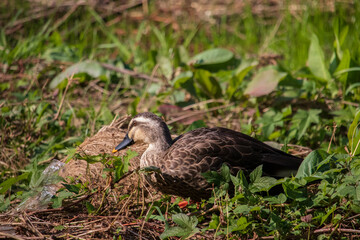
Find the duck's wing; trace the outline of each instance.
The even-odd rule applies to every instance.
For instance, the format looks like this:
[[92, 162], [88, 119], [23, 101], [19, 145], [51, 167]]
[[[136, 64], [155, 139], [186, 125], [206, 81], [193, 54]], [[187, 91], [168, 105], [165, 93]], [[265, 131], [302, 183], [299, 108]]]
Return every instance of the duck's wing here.
[[181, 176], [185, 179], [190, 179], [204, 172], [212, 170], [219, 170], [223, 163], [227, 164], [234, 174], [241, 169], [250, 172], [258, 166], [263, 165], [263, 173], [270, 176], [279, 177], [289, 176], [295, 174], [302, 161], [302, 159], [288, 154], [263, 143], [247, 135], [229, 129], [221, 128], [200, 128], [179, 136], [164, 156], [164, 162], [163, 169], [166, 173]]

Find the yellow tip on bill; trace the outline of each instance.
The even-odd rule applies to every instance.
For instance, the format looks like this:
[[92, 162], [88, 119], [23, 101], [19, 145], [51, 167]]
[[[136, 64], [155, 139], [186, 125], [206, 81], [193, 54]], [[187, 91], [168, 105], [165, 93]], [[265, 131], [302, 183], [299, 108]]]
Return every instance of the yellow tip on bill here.
[[113, 148], [112, 153], [116, 153], [117, 151], [118, 150], [114, 149]]

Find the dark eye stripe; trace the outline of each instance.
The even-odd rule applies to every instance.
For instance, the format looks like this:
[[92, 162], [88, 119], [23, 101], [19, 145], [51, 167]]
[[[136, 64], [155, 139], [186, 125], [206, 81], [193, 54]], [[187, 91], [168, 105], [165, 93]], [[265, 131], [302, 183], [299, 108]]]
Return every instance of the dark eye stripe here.
[[129, 131], [135, 126], [141, 125], [140, 124], [140, 123], [136, 121], [133, 120], [131, 124], [129, 126], [128, 131]]

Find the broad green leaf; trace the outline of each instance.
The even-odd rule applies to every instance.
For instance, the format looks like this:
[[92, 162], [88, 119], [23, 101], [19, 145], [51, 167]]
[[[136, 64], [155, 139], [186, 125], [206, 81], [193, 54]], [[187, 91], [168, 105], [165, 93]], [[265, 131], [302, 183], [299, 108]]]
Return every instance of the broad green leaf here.
[[232, 52], [226, 49], [218, 48], [213, 49], [207, 50], [196, 55], [188, 62], [191, 64], [196, 68], [201, 68], [205, 67], [210, 70], [211, 68], [215, 68], [219, 66], [228, 62], [233, 59], [234, 55]]
[[303, 201], [308, 200], [308, 197], [306, 191], [302, 188], [300, 188], [297, 186], [292, 182], [284, 182], [282, 184], [286, 197], [299, 201]]
[[222, 96], [222, 90], [219, 84], [209, 71], [201, 69], [197, 69], [195, 73], [195, 79], [199, 86], [199, 90], [210, 98], [218, 98]]
[[246, 231], [246, 229], [251, 223], [252, 222], [248, 222], [246, 217], [243, 216], [239, 218], [236, 223], [237, 226], [235, 228], [231, 228], [230, 231], [232, 232], [239, 231], [244, 232], [245, 229]]
[[262, 176], [262, 167], [264, 166], [260, 165], [254, 169], [250, 174], [250, 182], [252, 183], [254, 182]]
[[85, 73], [89, 75], [94, 78], [97, 78], [105, 73], [103, 68], [98, 62], [92, 61], [84, 61], [75, 64], [69, 67], [65, 70], [59, 74], [51, 81], [50, 86], [51, 89], [55, 88], [66, 79], [67, 79], [76, 74], [81, 73]]
[[224, 164], [223, 164], [221, 168], [221, 175], [223, 178], [225, 182], [229, 182], [230, 180], [230, 170], [228, 165]]
[[294, 127], [295, 125], [297, 130], [298, 128], [297, 138], [298, 140], [302, 138], [306, 131], [310, 126], [313, 123], [319, 123], [319, 114], [323, 111], [319, 109], [315, 109], [305, 110], [300, 109], [293, 117], [293, 121]]
[[348, 133], [349, 148], [352, 156], [358, 155], [360, 152], [360, 110], [358, 110], [357, 113], [356, 113], [353, 121], [349, 128]]
[[277, 181], [276, 179], [272, 177], [265, 176], [257, 179], [253, 182], [250, 185], [249, 190], [253, 193], [261, 191], [269, 191], [272, 187], [276, 185]]
[[248, 85], [244, 93], [249, 95], [253, 97], [257, 97], [269, 94], [270, 93], [275, 90], [278, 84], [287, 74], [288, 73], [280, 72], [272, 68], [266, 70], [262, 71], [255, 75], [255, 76], [252, 80]]
[[308, 66], [310, 70], [315, 77], [324, 81], [329, 81], [331, 78], [330, 74], [325, 64], [325, 59], [324, 54], [318, 40], [317, 36], [314, 34], [312, 34], [310, 46], [308, 54], [308, 61], [307, 59]]
[[171, 219], [177, 224], [180, 226], [172, 227], [170, 228], [165, 230], [160, 236], [161, 239], [167, 238], [172, 236], [176, 236], [184, 238], [187, 238], [199, 232], [199, 229], [195, 227], [198, 223], [198, 220], [195, 215], [190, 217], [185, 214], [181, 213], [177, 214], [174, 214]]
[[263, 116], [256, 121], [257, 124], [260, 124], [262, 132], [265, 138], [269, 138], [269, 137], [274, 131], [276, 126], [277, 127], [282, 127], [283, 125], [283, 114], [279, 112], [276, 112], [272, 109], [268, 110]]
[[314, 151], [313, 151], [305, 158], [301, 164], [295, 177], [297, 178], [310, 177], [315, 173], [318, 168], [318, 165], [329, 156], [329, 154], [322, 150], [316, 150]]
[[247, 205], [240, 205], [238, 206], [232, 211], [236, 214], [248, 214], [251, 210], [251, 208]]
[[196, 226], [198, 222], [197, 218], [194, 216], [189, 217], [188, 215], [179, 213], [181, 214], [176, 214], [172, 216], [172, 220], [181, 227], [183, 228], [187, 228], [193, 230]]
[[356, 195], [357, 195], [356, 191], [356, 187], [355, 186], [351, 186], [345, 183], [341, 184], [336, 188], [336, 195], [337, 195], [343, 198], [352, 199], [356, 199]]
[[287, 198], [285, 194], [281, 193], [280, 193], [277, 198], [278, 198], [279, 203], [281, 204], [286, 202]]

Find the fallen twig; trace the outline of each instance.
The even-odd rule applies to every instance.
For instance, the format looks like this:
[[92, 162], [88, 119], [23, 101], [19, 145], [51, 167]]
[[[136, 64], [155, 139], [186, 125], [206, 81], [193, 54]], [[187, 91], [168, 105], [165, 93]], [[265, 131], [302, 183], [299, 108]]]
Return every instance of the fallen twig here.
[[331, 228], [324, 228], [322, 229], [318, 229], [313, 232], [316, 233], [322, 233], [331, 232], [335, 230], [339, 231], [337, 232], [346, 233], [355, 233], [360, 234], [360, 230], [353, 229], [337, 228], [339, 229]]
[[6, 238], [19, 240], [23, 240], [25, 239], [18, 236], [9, 234], [8, 233], [0, 232], [0, 236], [5, 236]]

